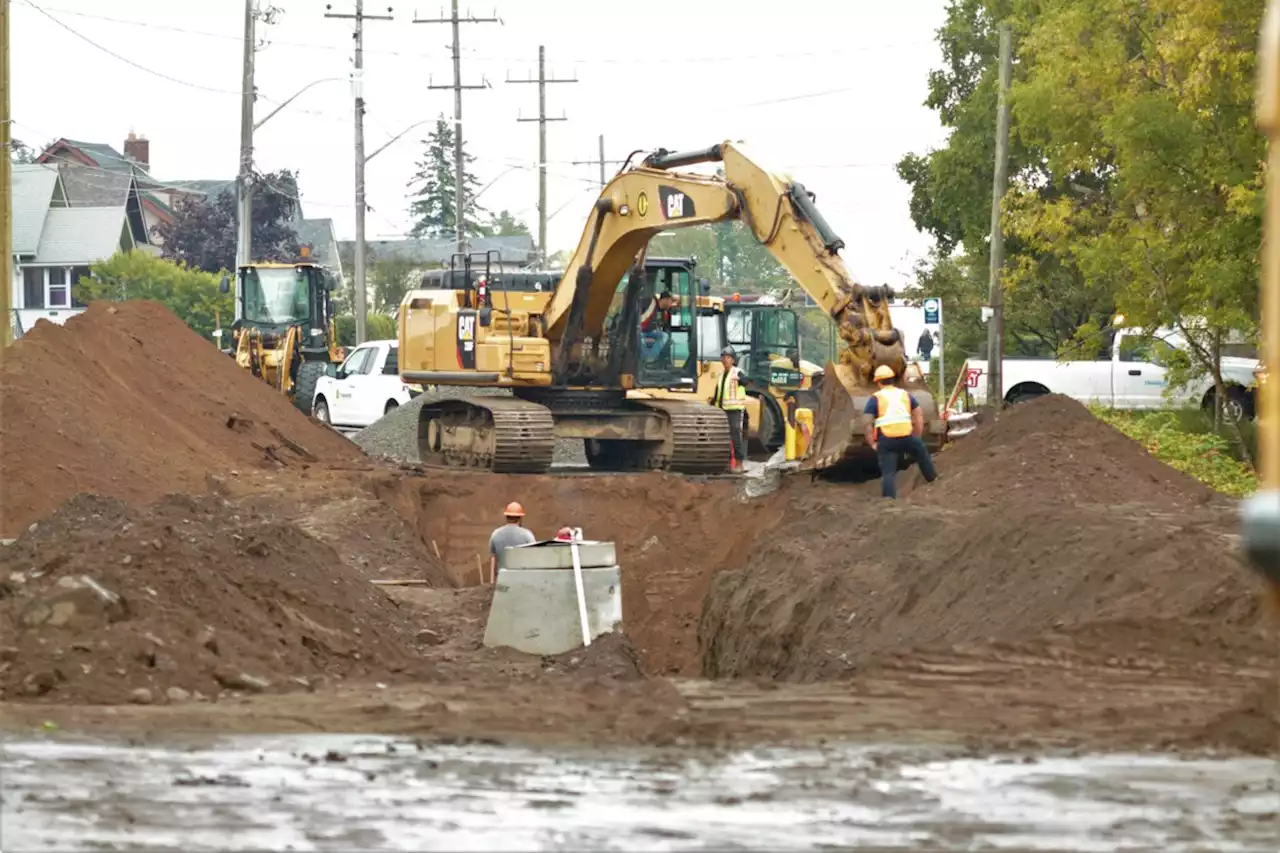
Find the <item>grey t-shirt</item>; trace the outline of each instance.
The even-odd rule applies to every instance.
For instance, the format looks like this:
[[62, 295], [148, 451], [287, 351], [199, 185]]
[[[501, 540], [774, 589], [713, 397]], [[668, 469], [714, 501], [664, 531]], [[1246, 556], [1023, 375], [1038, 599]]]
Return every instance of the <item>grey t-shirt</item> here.
[[490, 554], [497, 558], [501, 551], [507, 548], [535, 543], [536, 538], [530, 530], [519, 525], [509, 523], [497, 528], [490, 536]]

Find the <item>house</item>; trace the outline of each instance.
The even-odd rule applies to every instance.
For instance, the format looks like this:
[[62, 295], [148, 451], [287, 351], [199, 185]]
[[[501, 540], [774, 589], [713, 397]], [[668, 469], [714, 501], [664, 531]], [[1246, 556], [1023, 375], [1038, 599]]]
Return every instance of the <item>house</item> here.
[[150, 247], [143, 221], [142, 203], [132, 183], [127, 183], [122, 194], [117, 181], [90, 186], [76, 185], [81, 198], [93, 202], [77, 206], [73, 203], [60, 165], [45, 163], [12, 165], [12, 233], [14, 260], [14, 278], [10, 286], [18, 333], [30, 329], [39, 318], [60, 324], [84, 308], [73, 296], [73, 284], [89, 273], [90, 264], [108, 258], [118, 251]]
[[[107, 144], [60, 139], [53, 143], [37, 158], [37, 162], [58, 164], [63, 170], [71, 206], [95, 205], [108, 187], [115, 187], [118, 194], [131, 181], [137, 196], [148, 244], [158, 247], [162, 241], [156, 235], [157, 225], [172, 222], [175, 205], [181, 200], [199, 199], [214, 200], [224, 191], [236, 195], [236, 179], [214, 179], [159, 181], [150, 175], [150, 144], [147, 138], [130, 132], [124, 143], [123, 154]], [[341, 280], [342, 271], [332, 219], [304, 219], [299, 201], [293, 226], [301, 244], [309, 246], [313, 257]]]
[[[370, 260], [404, 260], [420, 263], [424, 269], [448, 267], [456, 251], [455, 241], [451, 239], [405, 239], [401, 240], [378, 240], [365, 242]], [[525, 267], [536, 261], [537, 254], [532, 236], [527, 235], [471, 238], [468, 242], [471, 255], [496, 252], [491, 261], [496, 268], [508, 270]], [[352, 253], [354, 249], [354, 241], [344, 241], [340, 244], [343, 252]]]

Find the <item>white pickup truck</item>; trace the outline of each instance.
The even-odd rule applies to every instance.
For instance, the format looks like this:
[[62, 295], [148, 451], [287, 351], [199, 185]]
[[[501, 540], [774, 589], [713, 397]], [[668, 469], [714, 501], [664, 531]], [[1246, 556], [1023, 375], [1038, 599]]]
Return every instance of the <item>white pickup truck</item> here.
[[[1206, 375], [1165, 394], [1167, 354], [1186, 346], [1180, 334], [1162, 330], [1150, 335], [1140, 329], [1123, 328], [1116, 330], [1110, 349], [1110, 357], [1093, 360], [1069, 360], [1004, 358], [1002, 383], [1005, 401], [1011, 404], [1049, 393], [1063, 394], [1086, 404], [1099, 404], [1118, 409], [1146, 409], [1176, 406], [1197, 405], [1211, 410], [1215, 394], [1212, 379]], [[1260, 361], [1250, 358], [1222, 357], [1222, 370], [1228, 399], [1223, 407], [1224, 416], [1234, 421], [1253, 418], [1255, 413], [1256, 372]], [[969, 400], [978, 407], [986, 404], [987, 361], [970, 359], [966, 363], [966, 383]]]
[[318, 420], [340, 429], [362, 429], [422, 393], [421, 386], [402, 383], [398, 371], [398, 340], [379, 340], [366, 342], [352, 350], [333, 376], [325, 375], [318, 380], [312, 402], [312, 413]]

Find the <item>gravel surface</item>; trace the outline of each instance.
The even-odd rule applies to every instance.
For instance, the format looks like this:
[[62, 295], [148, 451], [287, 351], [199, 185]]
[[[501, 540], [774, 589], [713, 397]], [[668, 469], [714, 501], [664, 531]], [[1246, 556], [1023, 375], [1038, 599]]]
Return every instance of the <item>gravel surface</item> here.
[[[503, 389], [479, 388], [439, 388], [428, 391], [365, 428], [353, 434], [350, 438], [366, 453], [412, 464], [420, 462], [417, 445], [417, 427], [420, 408], [427, 402], [451, 395], [464, 393], [475, 396], [511, 396], [510, 391]], [[579, 439], [556, 440], [553, 464], [557, 466], [585, 466], [587, 462]]]

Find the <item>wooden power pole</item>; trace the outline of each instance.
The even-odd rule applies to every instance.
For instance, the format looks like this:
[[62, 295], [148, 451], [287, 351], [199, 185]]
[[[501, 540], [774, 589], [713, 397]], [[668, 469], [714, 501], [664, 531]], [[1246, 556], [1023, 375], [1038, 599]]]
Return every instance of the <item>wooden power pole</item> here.
[[502, 22], [499, 17], [478, 18], [468, 13], [466, 18], [459, 18], [458, 0], [452, 0], [450, 18], [423, 19], [415, 18], [412, 23], [450, 23], [452, 27], [452, 49], [453, 81], [452, 85], [434, 85], [429, 82], [428, 89], [452, 89], [454, 93], [454, 146], [455, 168], [455, 225], [456, 253], [463, 254], [467, 251], [467, 237], [465, 223], [465, 168], [463, 142], [462, 97], [463, 90], [489, 88], [487, 81], [467, 86], [462, 85], [460, 54], [460, 23]]
[[602, 189], [607, 183], [606, 170], [606, 165], [622, 165], [625, 161], [618, 160], [606, 160], [605, 153], [604, 137], [602, 133], [598, 138], [598, 155], [597, 159], [591, 160], [579, 160], [571, 161], [573, 165], [599, 165], [599, 181]]
[[546, 170], [547, 160], [546, 123], [550, 121], [565, 121], [567, 117], [548, 118], [546, 114], [546, 85], [550, 83], [576, 83], [578, 78], [550, 78], [546, 77], [545, 56], [545, 47], [540, 45], [538, 51], [538, 75], [536, 79], [513, 80], [508, 76], [507, 83], [537, 83], [539, 88], [539, 110], [537, 118], [517, 118], [518, 122], [538, 121], [539, 127], [539, 200], [538, 204], [539, 216], [539, 229], [538, 248], [541, 259], [545, 263], [547, 256], [547, 224], [548, 220]]
[[998, 104], [990, 238], [989, 297], [992, 312], [988, 329], [988, 350], [987, 401], [997, 414], [1003, 402], [1004, 298], [1002, 271], [1004, 260], [1004, 245], [1001, 218], [1001, 203], [1007, 188], [1008, 154], [1010, 123], [1009, 91], [1012, 71], [1012, 33], [1010, 25], [1006, 23], [1000, 26], [1000, 52]]
[[3, 314], [3, 329], [0, 333], [0, 361], [3, 361], [4, 351], [12, 341], [14, 317], [12, 295], [14, 278], [12, 234], [13, 181], [11, 164], [12, 148], [10, 83], [10, 67], [11, 63], [9, 14], [10, 10], [10, 0], [0, 0], [0, 145], [3, 149], [3, 162], [0, 166], [0, 185], [3, 189], [3, 202], [0, 206], [0, 239], [2, 243], [3, 266], [0, 275], [3, 279], [3, 284], [0, 288], [0, 308]]

